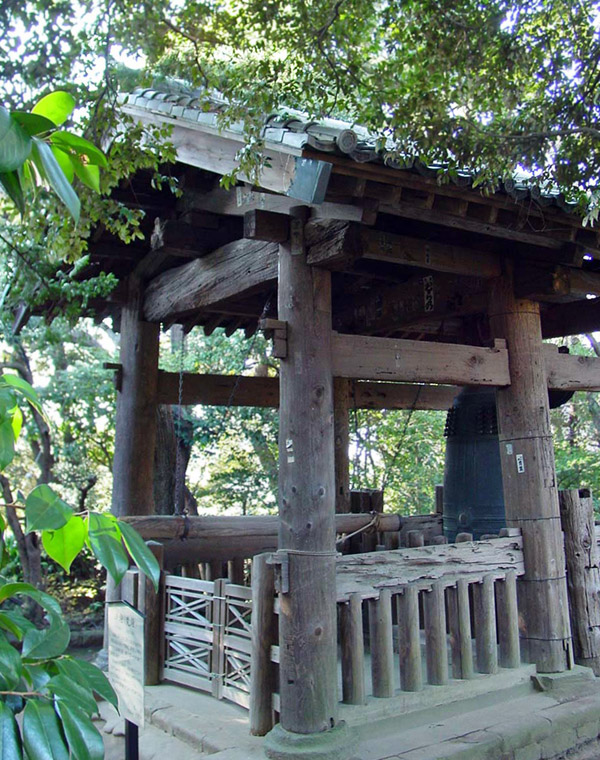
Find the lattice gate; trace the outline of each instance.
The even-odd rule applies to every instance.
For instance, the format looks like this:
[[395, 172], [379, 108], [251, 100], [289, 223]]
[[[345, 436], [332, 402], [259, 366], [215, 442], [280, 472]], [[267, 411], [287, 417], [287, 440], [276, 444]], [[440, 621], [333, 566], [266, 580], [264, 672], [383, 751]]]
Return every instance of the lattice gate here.
[[232, 584], [225, 579], [219, 579], [213, 582], [167, 575], [165, 581], [165, 653], [163, 675], [164, 679], [209, 692], [218, 699], [225, 698], [245, 707], [249, 706], [251, 637], [251, 588]]

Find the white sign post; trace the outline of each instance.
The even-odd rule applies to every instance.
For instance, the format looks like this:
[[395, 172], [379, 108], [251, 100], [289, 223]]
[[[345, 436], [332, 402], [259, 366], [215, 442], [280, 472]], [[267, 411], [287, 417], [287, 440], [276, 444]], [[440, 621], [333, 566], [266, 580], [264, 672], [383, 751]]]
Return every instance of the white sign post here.
[[126, 760], [137, 760], [138, 754], [137, 728], [144, 726], [144, 616], [128, 604], [121, 602], [108, 604], [108, 644], [109, 678], [118, 697], [120, 714], [126, 720]]

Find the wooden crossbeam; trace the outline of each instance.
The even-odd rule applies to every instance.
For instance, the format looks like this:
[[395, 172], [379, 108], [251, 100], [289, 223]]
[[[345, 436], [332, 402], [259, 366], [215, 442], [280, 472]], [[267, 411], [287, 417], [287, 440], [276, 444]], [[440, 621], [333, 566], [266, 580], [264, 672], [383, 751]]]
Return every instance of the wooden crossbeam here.
[[557, 346], [547, 343], [544, 347], [544, 357], [546, 364], [548, 387], [552, 389], [570, 391], [600, 391], [600, 358], [559, 353]]
[[[279, 380], [275, 377], [232, 376], [184, 373], [182, 387], [182, 401], [183, 405], [246, 406], [276, 408], [279, 404]], [[352, 382], [349, 393], [349, 405], [357, 408], [386, 409], [448, 410], [451, 406], [453, 401], [460, 389], [449, 386], [428, 386], [392, 383]], [[159, 404], [178, 404], [179, 374], [160, 371], [158, 380], [157, 399]]]
[[541, 315], [542, 326], [542, 334], [544, 338], [550, 338], [581, 334], [600, 330], [600, 298], [575, 301], [570, 303], [553, 305], [549, 307]]
[[225, 245], [202, 258], [163, 273], [149, 283], [144, 300], [144, 318], [149, 322], [172, 321], [201, 309], [207, 309], [219, 302], [234, 296], [242, 298], [252, 294], [258, 288], [276, 280], [278, 268], [278, 245], [274, 243], [242, 239]]
[[527, 298], [533, 300], [546, 301], [574, 298], [585, 299], [588, 294], [596, 296], [600, 295], [600, 274], [596, 272], [585, 271], [579, 268], [563, 266], [556, 266], [542, 269], [528, 263], [515, 268], [515, 295], [519, 298]]
[[344, 222], [323, 220], [308, 223], [306, 232], [308, 251], [307, 260], [312, 265], [341, 270], [351, 268], [358, 259], [387, 262], [461, 275], [489, 278], [500, 276], [500, 257], [492, 253], [476, 251], [468, 248], [370, 229], [353, 222]]
[[433, 272], [423, 277], [417, 276], [404, 283], [388, 283], [372, 285], [368, 290], [359, 290], [348, 299], [343, 291], [334, 311], [334, 328], [341, 332], [359, 333], [364, 335], [388, 333], [432, 320], [447, 319], [486, 311], [489, 291], [488, 280], [481, 278], [452, 276]]
[[503, 348], [487, 348], [417, 341], [334, 334], [332, 343], [334, 376], [367, 380], [384, 380], [400, 382], [421, 382], [457, 385], [484, 385], [505, 386], [510, 384], [507, 349]]

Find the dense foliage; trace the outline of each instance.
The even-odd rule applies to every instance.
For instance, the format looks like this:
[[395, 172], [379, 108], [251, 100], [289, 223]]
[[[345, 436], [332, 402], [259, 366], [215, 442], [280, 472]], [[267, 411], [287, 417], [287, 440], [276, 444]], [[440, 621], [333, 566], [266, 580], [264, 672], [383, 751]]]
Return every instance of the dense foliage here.
[[[29, 583], [11, 582], [0, 574], [0, 756], [17, 760], [25, 755], [31, 760], [55, 759], [100, 760], [104, 755], [102, 738], [90, 719], [97, 711], [95, 694], [117, 706], [116, 694], [103, 673], [94, 666], [65, 654], [71, 637], [58, 601]], [[109, 514], [92, 511], [76, 512], [47, 484], [39, 484], [26, 497], [19, 493], [16, 502], [3, 505], [6, 510], [23, 512], [26, 534], [39, 533], [46, 552], [68, 572], [74, 559], [87, 543], [98, 560], [118, 584], [129, 566], [129, 556], [157, 587], [159, 571], [156, 561], [136, 531]], [[2, 374], [0, 378], [0, 471], [5, 469], [13, 460], [23, 421], [22, 404], [42, 413], [39, 399], [30, 385], [14, 374]], [[45, 611], [47, 626], [36, 626], [22, 614], [20, 607], [23, 597], [33, 600]], [[0, 573], [7, 559], [4, 547], [5, 520], [0, 516]], [[15, 716], [22, 712], [22, 722], [18, 723]]]

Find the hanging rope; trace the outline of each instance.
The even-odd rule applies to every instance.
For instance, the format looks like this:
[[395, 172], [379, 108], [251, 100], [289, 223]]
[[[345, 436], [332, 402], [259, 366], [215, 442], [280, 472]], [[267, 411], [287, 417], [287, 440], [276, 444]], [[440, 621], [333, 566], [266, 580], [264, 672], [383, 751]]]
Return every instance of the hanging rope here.
[[336, 540], [336, 546], [341, 544], [353, 537], [367, 531], [372, 528], [374, 532], [380, 532], [380, 519], [382, 515], [381, 513], [371, 512], [372, 518], [370, 522], [351, 533], [342, 536]]

